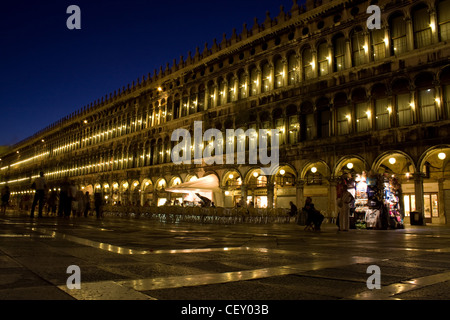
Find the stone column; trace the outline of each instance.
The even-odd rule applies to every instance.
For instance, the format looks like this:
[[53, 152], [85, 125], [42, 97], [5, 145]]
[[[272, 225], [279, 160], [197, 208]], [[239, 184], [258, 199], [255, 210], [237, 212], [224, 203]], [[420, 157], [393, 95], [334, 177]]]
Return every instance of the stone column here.
[[274, 186], [273, 182], [269, 181], [267, 183], [267, 198], [268, 203], [267, 207], [268, 209], [272, 209], [274, 206], [273, 207], [274, 197]]
[[296, 184], [296, 204], [298, 209], [302, 208], [304, 204], [304, 187], [305, 181], [303, 180], [298, 180]]
[[407, 50], [410, 51], [414, 50], [414, 37], [412, 21], [411, 17], [407, 17], [405, 18], [406, 28], [406, 34]]
[[347, 69], [352, 67], [352, 55], [351, 44], [351, 40], [348, 38], [346, 38], [345, 41], [345, 52], [346, 50], [345, 57], [345, 68]]
[[438, 201], [439, 219], [439, 223], [444, 224], [448, 223], [447, 222], [446, 220], [445, 209], [445, 198], [444, 183], [445, 179], [443, 178], [442, 178], [438, 179], [439, 192], [438, 195]]
[[328, 207], [328, 214], [334, 218], [337, 218], [338, 214], [337, 213], [337, 189], [336, 191], [337, 181], [333, 178], [332, 178], [329, 183], [328, 198], [329, 198]]
[[421, 212], [424, 217], [424, 196], [423, 179], [424, 175], [420, 172], [414, 174], [414, 184], [415, 194], [416, 210], [417, 212]]

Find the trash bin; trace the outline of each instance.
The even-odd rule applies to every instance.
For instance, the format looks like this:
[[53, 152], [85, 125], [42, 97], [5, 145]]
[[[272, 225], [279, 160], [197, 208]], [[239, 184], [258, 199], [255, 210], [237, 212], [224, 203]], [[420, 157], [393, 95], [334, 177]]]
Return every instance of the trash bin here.
[[410, 224], [413, 225], [424, 225], [424, 218], [422, 212], [414, 211], [415, 212], [410, 212]]

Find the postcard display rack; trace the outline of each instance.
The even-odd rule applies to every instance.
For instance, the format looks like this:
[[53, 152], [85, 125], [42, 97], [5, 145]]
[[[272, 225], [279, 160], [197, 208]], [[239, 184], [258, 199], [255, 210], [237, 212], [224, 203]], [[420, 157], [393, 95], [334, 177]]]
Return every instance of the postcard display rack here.
[[338, 185], [339, 191], [342, 190], [342, 184], [346, 184], [349, 191], [355, 199], [350, 212], [350, 227], [356, 229], [396, 229], [403, 228], [403, 221], [400, 202], [401, 196], [401, 186], [395, 177], [380, 174], [372, 175], [368, 175], [365, 171], [361, 174], [352, 175], [349, 173], [344, 175], [340, 180]]

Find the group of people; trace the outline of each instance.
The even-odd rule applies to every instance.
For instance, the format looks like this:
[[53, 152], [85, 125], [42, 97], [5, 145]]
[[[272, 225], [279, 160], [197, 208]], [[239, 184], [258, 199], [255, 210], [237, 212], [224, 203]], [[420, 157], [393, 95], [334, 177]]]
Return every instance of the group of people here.
[[[34, 181], [31, 187], [35, 190], [35, 194], [31, 208], [30, 217], [34, 217], [36, 205], [38, 205], [38, 216], [40, 219], [43, 215], [43, 209], [47, 200], [48, 212], [61, 217], [69, 218], [71, 215], [80, 217], [81, 216], [88, 217], [91, 207], [90, 194], [77, 189], [74, 181], [71, 181], [66, 177], [62, 182], [59, 189], [59, 194], [54, 190], [50, 191], [48, 196], [46, 199], [47, 182], [42, 171], [40, 172], [40, 176]], [[102, 216], [103, 199], [101, 193], [94, 193], [94, 199], [95, 209], [97, 218], [103, 217]]]
[[[354, 202], [355, 200], [352, 194], [348, 191], [346, 186], [344, 186], [342, 194], [338, 195], [340, 196], [337, 201], [338, 208], [338, 215], [336, 223], [338, 227], [339, 231], [348, 231], [350, 226], [350, 214], [351, 210], [354, 206]], [[310, 228], [314, 230], [319, 231], [322, 223], [325, 217], [317, 210], [312, 202], [312, 197], [307, 197], [302, 211], [306, 216], [305, 229]], [[297, 207], [291, 200], [290, 204], [291, 208], [289, 212], [289, 216], [297, 216], [298, 212]]]

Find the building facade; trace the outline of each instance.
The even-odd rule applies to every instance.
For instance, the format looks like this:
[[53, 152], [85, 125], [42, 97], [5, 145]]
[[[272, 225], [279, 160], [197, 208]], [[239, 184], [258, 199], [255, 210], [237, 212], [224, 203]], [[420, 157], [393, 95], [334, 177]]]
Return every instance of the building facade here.
[[[317, 207], [331, 216], [336, 214], [336, 185], [340, 176], [348, 174], [378, 173], [395, 177], [401, 183], [403, 212], [422, 211], [429, 223], [450, 223], [450, 20], [450, 0], [392, 1], [306, 1], [306, 7], [294, 2], [290, 10], [281, 9], [276, 17], [267, 16], [261, 24], [255, 19], [253, 26], [244, 25], [242, 34], [233, 30], [232, 35], [205, 47], [146, 76], [73, 113], [14, 146], [1, 157], [0, 169], [1, 185], [9, 185], [16, 204], [29, 193], [32, 180], [44, 171], [51, 187], [55, 189], [66, 175], [85, 191], [102, 190], [108, 202], [132, 205], [160, 205], [181, 195], [166, 193], [166, 188], [211, 174], [216, 175], [223, 193], [220, 204], [229, 208], [241, 199], [252, 201], [259, 207], [288, 208], [290, 200], [302, 207], [305, 197], [311, 196]], [[279, 129], [280, 163], [274, 175], [264, 175], [257, 165], [209, 165], [203, 164], [175, 165], [171, 159], [171, 151], [176, 143], [170, 139], [173, 131], [182, 127], [193, 132], [194, 121], [202, 121], [204, 129], [215, 128], [225, 133], [226, 129]], [[381, 8], [380, 29], [369, 29], [367, 7], [372, 4]], [[221, 143], [224, 150], [229, 143], [235, 147], [241, 137]], [[243, 137], [248, 148], [251, 137]], [[205, 148], [205, 143], [190, 148]]]

